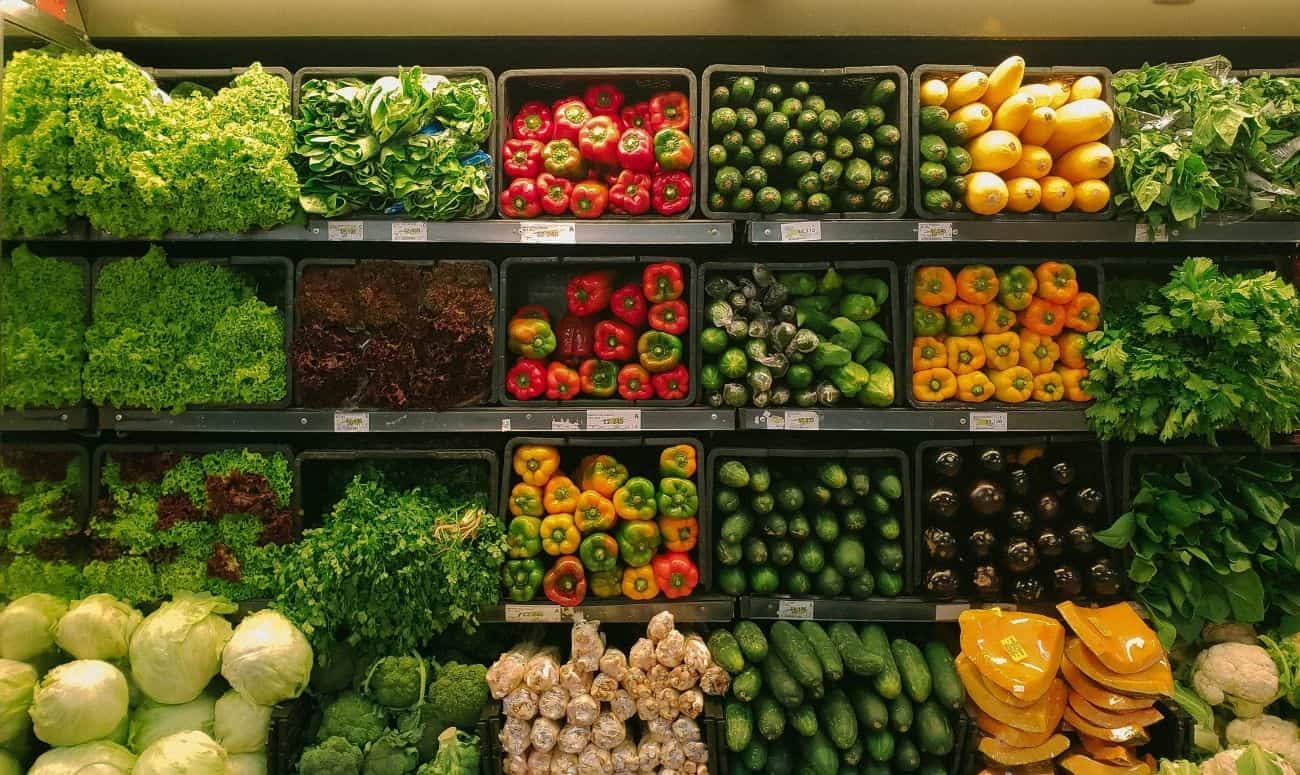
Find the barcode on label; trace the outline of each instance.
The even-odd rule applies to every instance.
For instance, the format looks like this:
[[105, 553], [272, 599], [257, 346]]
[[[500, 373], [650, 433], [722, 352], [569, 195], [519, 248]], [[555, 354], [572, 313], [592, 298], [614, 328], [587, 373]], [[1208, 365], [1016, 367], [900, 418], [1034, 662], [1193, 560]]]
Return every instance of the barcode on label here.
[[777, 616], [781, 619], [805, 620], [814, 618], [814, 602], [806, 600], [781, 600], [778, 604]]
[[586, 412], [586, 430], [591, 431], [641, 431], [641, 413], [640, 409], [623, 410], [591, 409]]
[[1006, 412], [970, 412], [969, 417], [969, 430], [973, 432], [1004, 432], [1008, 430], [1008, 416]]
[[560, 606], [550, 605], [516, 605], [506, 604], [505, 609], [505, 621], [511, 623], [552, 623], [561, 622], [563, 618], [563, 610]]
[[338, 433], [355, 432], [370, 432], [369, 414], [364, 412], [336, 412], [334, 416], [334, 432]]
[[784, 424], [786, 430], [791, 430], [814, 431], [819, 430], [820, 413], [816, 411], [798, 410], [787, 410], [785, 413]]
[[393, 223], [391, 227], [392, 242], [420, 242], [427, 241], [427, 223], [420, 221], [402, 221]]
[[1028, 654], [1024, 648], [1014, 636], [1007, 636], [1000, 641], [1000, 643], [1012, 661], [1018, 663], [1027, 659]]
[[571, 244], [576, 244], [576, 225], [572, 222], [520, 222], [519, 227], [520, 243]]
[[917, 230], [917, 237], [918, 241], [952, 241], [954, 235], [952, 222], [927, 222], [923, 221], [918, 223]]
[[782, 242], [821, 241], [821, 223], [816, 221], [808, 222], [796, 222], [782, 223], [780, 229]]
[[364, 224], [360, 221], [329, 221], [327, 229], [328, 241], [359, 241], [364, 239]]

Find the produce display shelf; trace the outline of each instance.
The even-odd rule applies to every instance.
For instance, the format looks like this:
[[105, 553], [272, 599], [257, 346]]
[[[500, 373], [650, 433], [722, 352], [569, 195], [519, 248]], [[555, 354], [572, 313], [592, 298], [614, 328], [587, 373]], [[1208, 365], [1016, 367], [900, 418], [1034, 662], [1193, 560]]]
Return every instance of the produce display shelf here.
[[480, 612], [479, 621], [485, 623], [559, 623], [573, 621], [577, 615], [605, 623], [646, 623], [656, 614], [665, 611], [671, 612], [678, 622], [705, 623], [731, 623], [736, 617], [736, 599], [730, 596], [711, 594], [701, 594], [672, 600], [662, 597], [641, 601], [622, 599], [601, 600], [593, 598], [576, 607], [563, 607], [544, 600], [524, 603], [505, 603]]
[[567, 221], [543, 220], [432, 221], [311, 219], [306, 229], [308, 241], [358, 241], [372, 243], [408, 242], [428, 243], [503, 244], [585, 244], [610, 245], [675, 244], [732, 244], [734, 236], [733, 221], [689, 220], [664, 219], [659, 221], [585, 220]]
[[954, 622], [960, 613], [972, 607], [967, 602], [948, 602], [938, 603], [917, 597], [880, 598], [868, 600], [856, 600], [845, 598], [825, 598], [785, 595], [743, 596], [739, 599], [739, 616], [744, 619], [777, 620], [857, 621], [864, 622]]
[[934, 431], [1007, 432], [1045, 432], [1088, 431], [1084, 409], [1056, 410], [1016, 409], [1010, 411], [838, 408], [814, 409], [740, 409], [737, 427], [741, 430], [926, 432]]
[[791, 242], [859, 243], [949, 242], [988, 243], [1082, 243], [1133, 244], [1157, 242], [1300, 244], [1300, 221], [1277, 221], [1207, 222], [1195, 229], [1155, 229], [1130, 221], [1032, 221], [997, 217], [981, 220], [946, 221], [902, 220], [859, 220], [831, 219], [816, 221], [750, 221], [746, 228], [747, 241], [752, 244]]
[[93, 429], [95, 425], [95, 410], [90, 407], [82, 406], [62, 409], [22, 410], [11, 410], [0, 412], [0, 432], [43, 431], [50, 432]]

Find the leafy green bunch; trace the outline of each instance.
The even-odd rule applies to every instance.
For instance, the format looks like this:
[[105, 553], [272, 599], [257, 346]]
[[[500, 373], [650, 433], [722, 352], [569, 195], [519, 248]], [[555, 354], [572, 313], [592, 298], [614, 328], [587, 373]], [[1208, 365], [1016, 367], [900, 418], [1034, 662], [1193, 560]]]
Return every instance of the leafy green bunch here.
[[70, 553], [71, 541], [80, 529], [75, 509], [81, 485], [81, 465], [74, 455], [67, 463], [62, 479], [29, 478], [19, 468], [0, 463], [0, 554], [6, 555], [6, 560], [0, 563], [0, 597], [13, 599], [29, 593], [42, 592], [69, 599], [80, 597], [82, 586], [81, 571]]
[[1156, 435], [1163, 441], [1201, 435], [1213, 441], [1216, 430], [1243, 430], [1261, 445], [1268, 445], [1271, 433], [1289, 433], [1300, 427], [1300, 314], [1295, 287], [1273, 273], [1225, 274], [1208, 258], [1189, 258], [1173, 271], [1167, 283], [1149, 295], [1130, 312], [1119, 310], [1108, 318], [1104, 329], [1088, 334], [1085, 350], [1090, 373], [1085, 387], [1097, 400], [1086, 412], [1091, 426], [1101, 437], [1127, 440]]
[[0, 408], [61, 407], [77, 404], [82, 398], [81, 375], [85, 326], [85, 279], [81, 267], [74, 263], [35, 255], [24, 245], [19, 245], [8, 258], [0, 258]]

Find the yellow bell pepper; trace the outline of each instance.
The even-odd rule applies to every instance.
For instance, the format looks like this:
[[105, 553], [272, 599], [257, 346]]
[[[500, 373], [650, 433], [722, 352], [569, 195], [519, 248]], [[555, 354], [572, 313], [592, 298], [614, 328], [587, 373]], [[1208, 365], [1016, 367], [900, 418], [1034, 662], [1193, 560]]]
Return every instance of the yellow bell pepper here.
[[1016, 313], [995, 301], [984, 304], [985, 320], [980, 333], [987, 334], [996, 334], [1008, 332], [1014, 327], [1017, 321]]
[[581, 534], [575, 525], [573, 514], [556, 514], [548, 516], [542, 520], [541, 526], [542, 548], [549, 555], [557, 556], [576, 553], [581, 542]]
[[960, 376], [980, 369], [984, 366], [986, 358], [982, 343], [978, 336], [959, 337], [955, 336], [948, 338], [946, 342], [948, 367], [955, 375]]
[[574, 517], [575, 524], [582, 533], [588, 533], [612, 530], [618, 520], [613, 502], [598, 492], [591, 490], [584, 490], [578, 497]]
[[979, 403], [994, 397], [994, 385], [982, 371], [974, 371], [957, 377], [957, 395], [958, 399], [965, 402]]
[[933, 368], [913, 374], [913, 395], [917, 400], [930, 402], [943, 401], [955, 396], [957, 388], [956, 377], [948, 368]]
[[1073, 402], [1086, 402], [1092, 400], [1092, 396], [1084, 390], [1081, 383], [1088, 375], [1088, 370], [1083, 368], [1073, 369], [1058, 365], [1056, 371], [1061, 376], [1065, 393], [1065, 398]]
[[1015, 331], [998, 334], [986, 334], [981, 338], [989, 369], [997, 371], [1004, 370], [1020, 364], [1020, 337]]
[[552, 446], [538, 445], [523, 445], [515, 449], [513, 457], [513, 469], [524, 483], [540, 487], [546, 484], [559, 467], [560, 457], [558, 449]]
[[647, 600], [656, 597], [659, 591], [652, 566], [647, 565], [642, 567], [629, 567], [624, 570], [622, 581], [622, 589], [623, 595], [632, 600]]
[[607, 498], [613, 497], [615, 491], [627, 481], [629, 477], [628, 469], [612, 456], [602, 454], [583, 460], [587, 465], [583, 467], [580, 482], [582, 491], [594, 491]]
[[1019, 403], [1027, 401], [1032, 396], [1033, 384], [1033, 374], [1026, 368], [1022, 366], [1016, 366], [1008, 369], [995, 372], [990, 375], [995, 388], [995, 397], [1000, 401], [1008, 403]]
[[1026, 368], [1033, 374], [1043, 374], [1052, 371], [1060, 355], [1060, 348], [1051, 337], [1041, 335], [1031, 331], [1021, 331], [1020, 336], [1020, 365]]
[[688, 478], [694, 477], [697, 465], [697, 456], [695, 448], [689, 444], [678, 444], [662, 449], [659, 460], [659, 470], [661, 476]]
[[1044, 402], [1056, 402], [1064, 398], [1065, 390], [1062, 376], [1053, 370], [1034, 376], [1032, 396], [1034, 400]]
[[930, 369], [948, 367], [948, 357], [944, 343], [940, 338], [923, 336], [914, 338], [912, 352], [912, 369], [914, 373]]
[[508, 507], [512, 516], [526, 516], [539, 517], [543, 515], [542, 490], [536, 486], [523, 483], [517, 483], [512, 488], [510, 495]]
[[544, 492], [543, 505], [547, 514], [573, 513], [577, 510], [578, 498], [580, 491], [576, 484], [568, 477], [561, 474], [551, 478], [545, 486]]
[[1070, 369], [1081, 369], [1086, 368], [1086, 359], [1084, 355], [1084, 347], [1087, 339], [1083, 334], [1075, 332], [1064, 332], [1056, 339], [1060, 352], [1060, 363]]

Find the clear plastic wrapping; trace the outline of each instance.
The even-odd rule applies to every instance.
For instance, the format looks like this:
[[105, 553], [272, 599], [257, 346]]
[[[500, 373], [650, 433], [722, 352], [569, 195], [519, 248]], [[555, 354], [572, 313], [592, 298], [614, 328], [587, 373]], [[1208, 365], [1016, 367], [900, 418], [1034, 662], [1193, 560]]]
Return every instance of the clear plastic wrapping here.
[[494, 700], [501, 700], [520, 685], [523, 679], [525, 668], [529, 660], [537, 651], [537, 645], [531, 642], [518, 645], [500, 656], [487, 672], [486, 680]]
[[530, 769], [527, 757], [522, 754], [512, 754], [503, 758], [502, 765], [502, 770], [505, 775], [529, 775]]
[[634, 667], [629, 669], [623, 681], [623, 685], [633, 699], [638, 700], [652, 693], [651, 687], [647, 673], [639, 667]]
[[513, 718], [507, 718], [503, 724], [499, 739], [504, 751], [509, 754], [523, 754], [530, 747], [530, 738], [531, 726], [528, 722]]
[[563, 687], [572, 695], [576, 695], [589, 693], [594, 673], [585, 670], [578, 664], [572, 660], [563, 664], [559, 669], [559, 685]]
[[671, 722], [662, 718], [657, 718], [645, 722], [645, 730], [650, 736], [661, 739], [671, 736]]
[[660, 744], [660, 762], [663, 767], [674, 769], [679, 769], [685, 765], [686, 759], [684, 750], [679, 742], [671, 738], [667, 738], [662, 740]]
[[685, 637], [685, 649], [684, 664], [697, 674], [701, 675], [714, 663], [705, 641], [697, 634], [693, 633]]
[[707, 744], [701, 741], [691, 741], [682, 743], [682, 750], [688, 763], [703, 764], [707, 764], [709, 755]]
[[696, 687], [698, 683], [699, 673], [693, 670], [685, 664], [681, 664], [671, 670], [667, 678], [668, 685], [680, 692]]
[[690, 718], [679, 718], [671, 723], [671, 733], [674, 738], [683, 743], [697, 741], [701, 740], [701, 731], [698, 724]]
[[679, 715], [678, 701], [681, 694], [667, 685], [657, 691], [655, 698], [657, 700], [659, 713], [660, 717], [671, 721]]
[[659, 740], [647, 737], [642, 739], [638, 744], [637, 751], [639, 766], [642, 771], [653, 771], [658, 768], [660, 757], [660, 745]]
[[537, 706], [539, 715], [552, 720], [559, 720], [565, 718], [569, 701], [569, 693], [563, 686], [557, 685], [545, 691], [538, 697]]
[[610, 709], [613, 714], [621, 720], [625, 721], [636, 715], [636, 702], [626, 690], [621, 689], [616, 692], [614, 697], [610, 703]]
[[551, 775], [577, 775], [577, 756], [574, 754], [570, 754], [562, 752], [553, 752], [552, 754], [550, 771]]
[[537, 695], [525, 687], [519, 686], [502, 700], [502, 707], [504, 714], [508, 717], [516, 718], [525, 721], [531, 720], [537, 715], [538, 705]]
[[670, 669], [682, 664], [685, 656], [685, 638], [680, 631], [673, 629], [668, 632], [656, 643], [655, 650], [656, 659], [659, 664]]
[[579, 754], [578, 763], [578, 769], [579, 775], [608, 775], [612, 769], [612, 761], [609, 751], [605, 750], [594, 745], [590, 745]]
[[611, 753], [613, 773], [632, 773], [637, 771], [639, 767], [639, 761], [636, 744], [629, 740], [625, 740], [613, 749]]
[[658, 703], [655, 697], [651, 696], [646, 696], [637, 700], [637, 715], [643, 721], [648, 721], [659, 717], [659, 712]]
[[546, 775], [550, 770], [553, 759], [553, 753], [550, 751], [541, 751], [534, 749], [528, 753], [527, 762], [529, 775]]
[[613, 648], [607, 648], [599, 661], [599, 667], [600, 673], [611, 677], [616, 681], [622, 681], [626, 674], [629, 666], [627, 655], [619, 649]]
[[704, 706], [704, 697], [702, 692], [697, 689], [691, 689], [679, 694], [677, 701], [677, 709], [680, 714], [690, 719], [695, 719], [703, 712]]
[[557, 744], [561, 726], [555, 721], [543, 717], [534, 720], [530, 735], [530, 742], [533, 749], [549, 753]]
[[552, 647], [547, 647], [538, 652], [529, 659], [524, 671], [523, 683], [531, 691], [538, 694], [555, 685], [559, 679], [560, 669], [558, 648]]
[[557, 749], [561, 752], [577, 755], [590, 743], [590, 728], [586, 726], [567, 725], [560, 731], [557, 741]]
[[595, 699], [601, 702], [611, 702], [619, 688], [618, 682], [608, 674], [600, 673], [595, 676], [592, 682], [590, 690], [590, 695]]
[[574, 625], [571, 632], [571, 648], [570, 659], [585, 672], [594, 673], [599, 670], [599, 661], [605, 650], [604, 640], [599, 630], [599, 622], [595, 620], [585, 620]]
[[730, 676], [724, 669], [714, 664], [702, 674], [699, 685], [701, 690], [706, 694], [717, 696], [725, 695], [730, 685]]
[[636, 641], [629, 651], [628, 656], [629, 667], [647, 672], [657, 663], [655, 652], [655, 643], [647, 638], [641, 638]]
[[652, 641], [659, 642], [675, 629], [675, 620], [672, 614], [666, 610], [661, 612], [652, 617], [647, 626], [647, 635]]
[[589, 727], [594, 723], [600, 712], [600, 705], [590, 694], [582, 694], [571, 697], [565, 714], [569, 725], [584, 727]]
[[609, 711], [601, 713], [592, 727], [591, 736], [591, 743], [598, 748], [607, 749], [612, 749], [626, 740], [627, 736], [627, 730], [624, 722]]

